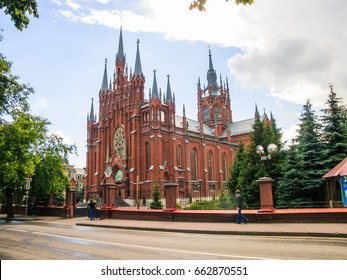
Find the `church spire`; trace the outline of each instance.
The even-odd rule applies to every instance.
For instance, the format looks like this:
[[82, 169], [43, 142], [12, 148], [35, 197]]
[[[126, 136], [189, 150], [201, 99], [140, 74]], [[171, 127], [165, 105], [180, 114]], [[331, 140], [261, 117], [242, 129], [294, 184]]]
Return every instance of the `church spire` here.
[[260, 118], [260, 115], [258, 109], [257, 104], [255, 104], [255, 118]]
[[170, 75], [167, 75], [168, 80], [167, 83], [166, 98], [166, 102], [167, 104], [172, 103], [172, 96], [170, 82], [169, 77], [170, 79]]
[[138, 38], [137, 43], [137, 48], [135, 64], [134, 76], [140, 75], [139, 76], [143, 75], [142, 70], [140, 56], [139, 48], [139, 44], [140, 42]]
[[212, 58], [211, 51], [209, 48], [209, 70], [207, 71], [207, 75], [208, 87], [211, 87], [211, 92], [213, 95], [216, 94], [216, 93], [218, 89], [217, 80], [217, 76], [216, 72], [213, 68]]
[[108, 90], [108, 86], [107, 71], [107, 57], [105, 60], [105, 65], [103, 77], [101, 89], [101, 91], [106, 91]]
[[123, 44], [122, 27], [121, 25], [120, 30], [119, 43], [118, 47], [118, 51], [116, 55], [116, 65], [119, 62], [125, 62], [125, 57]]
[[211, 70], [215, 70], [213, 69], [213, 65], [211, 51], [209, 48], [209, 72]]
[[93, 100], [94, 100], [92, 97], [91, 107], [90, 112], [87, 117], [87, 121], [92, 123], [96, 122], [96, 117], [94, 111]]
[[152, 89], [152, 99], [157, 99], [158, 97], [158, 89], [156, 77], [156, 70], [153, 70], [154, 74], [153, 84]]

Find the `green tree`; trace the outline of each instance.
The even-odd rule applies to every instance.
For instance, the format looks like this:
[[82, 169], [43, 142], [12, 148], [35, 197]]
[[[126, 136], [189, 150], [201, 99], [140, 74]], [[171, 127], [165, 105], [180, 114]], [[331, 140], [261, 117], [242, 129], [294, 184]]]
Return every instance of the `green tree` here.
[[38, 147], [39, 151], [38, 151], [41, 161], [35, 166], [35, 170], [33, 178], [32, 187], [32, 192], [38, 195], [43, 196], [50, 194], [60, 195], [64, 192], [66, 188], [70, 186], [70, 183], [67, 177], [64, 173], [65, 166], [68, 162], [68, 155], [71, 153], [75, 153], [76, 149], [75, 145], [68, 145], [63, 143], [63, 138], [59, 136], [53, 134], [46, 137], [40, 146]]
[[37, 18], [39, 17], [38, 11], [37, 10], [38, 6], [36, 0], [0, 0], [0, 9], [4, 9], [4, 13], [7, 15], [10, 15], [11, 19], [14, 23], [15, 27], [19, 30], [23, 31], [23, 28], [27, 28], [28, 25], [30, 21], [28, 15], [32, 15]]
[[[33, 93], [33, 89], [27, 85], [19, 83], [19, 77], [12, 74], [11, 71], [12, 64], [0, 52], [0, 123], [4, 122], [3, 116], [11, 114], [15, 109], [19, 109], [24, 112], [27, 112], [29, 108], [27, 97], [32, 93]], [[0, 40], [1, 43], [1, 37]]]
[[152, 198], [153, 198], [152, 202], [150, 204], [150, 208], [153, 209], [162, 209], [163, 207], [161, 200], [160, 192], [159, 190], [159, 186], [156, 184], [154, 187], [152, 194]]
[[228, 188], [230, 192], [230, 193], [234, 194], [237, 189], [243, 189], [240, 185], [240, 183], [244, 180], [242, 179], [243, 175], [243, 171], [244, 171], [243, 165], [245, 161], [244, 159], [245, 157], [245, 151], [244, 146], [242, 140], [239, 144], [238, 150], [235, 159], [231, 168], [231, 176], [228, 181]]
[[322, 110], [324, 114], [321, 119], [322, 119], [323, 129], [323, 139], [326, 146], [327, 156], [327, 166], [330, 170], [337, 165], [341, 161], [346, 157], [347, 153], [347, 128], [346, 107], [342, 103], [342, 98], [338, 97], [336, 92], [334, 92], [333, 85], [330, 85], [330, 93], [327, 102], [326, 101], [327, 108]]
[[42, 118], [33, 116], [19, 111], [13, 113], [13, 122], [4, 122], [0, 124], [0, 189], [4, 194], [8, 218], [13, 218], [14, 216], [12, 205], [14, 196], [24, 192], [25, 178], [34, 173], [35, 167], [40, 161], [40, 157], [34, 151], [39, 142], [43, 140], [47, 131], [47, 126], [48, 122]]
[[287, 155], [284, 167], [283, 173], [284, 175], [278, 180], [277, 189], [275, 193], [276, 199], [276, 207], [281, 208], [294, 208], [302, 206], [303, 202], [301, 194], [301, 190], [305, 188], [305, 177], [302, 172], [303, 168], [303, 163], [298, 154], [296, 144], [295, 146], [294, 139], [292, 143], [286, 154]]
[[300, 121], [298, 133], [300, 134], [297, 139], [298, 143], [298, 148], [299, 158], [302, 163], [301, 170], [298, 170], [304, 178], [304, 185], [301, 189], [301, 196], [303, 203], [307, 203], [307, 206], [312, 207], [314, 202], [320, 201], [321, 197], [320, 191], [322, 186], [323, 181], [322, 176], [328, 171], [325, 160], [326, 158], [326, 154], [321, 139], [320, 130], [321, 126], [318, 121], [309, 99], [303, 107], [303, 111], [299, 119]]
[[246, 148], [245, 152], [238, 154], [237, 158], [232, 168], [232, 177], [229, 181], [229, 185], [231, 188], [232, 193], [234, 193], [235, 189], [239, 189], [243, 192], [244, 201], [251, 207], [258, 207], [260, 202], [260, 197], [258, 179], [267, 176], [272, 178], [276, 181], [277, 178], [281, 176], [283, 161], [283, 157], [281, 152], [272, 155], [272, 159], [264, 161], [260, 159], [259, 155], [255, 153], [257, 145], [261, 145], [266, 149], [270, 143], [275, 143], [280, 149], [282, 145], [280, 140], [281, 136], [279, 129], [277, 127], [275, 120], [271, 113], [271, 119], [268, 119], [267, 115], [265, 114], [261, 117], [256, 106], [255, 114], [255, 118], [250, 137], [251, 141], [250, 145]]

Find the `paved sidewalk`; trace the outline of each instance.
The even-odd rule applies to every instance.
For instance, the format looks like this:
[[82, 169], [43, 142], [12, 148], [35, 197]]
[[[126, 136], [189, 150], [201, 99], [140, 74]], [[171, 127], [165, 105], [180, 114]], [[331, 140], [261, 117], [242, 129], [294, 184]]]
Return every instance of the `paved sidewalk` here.
[[[91, 227], [118, 228], [118, 229], [175, 232], [205, 234], [243, 235], [276, 236], [291, 236], [322, 237], [347, 238], [347, 223], [257, 223], [237, 224], [233, 222], [227, 223], [184, 222], [153, 221], [133, 220], [104, 219], [102, 220], [98, 219], [91, 221], [86, 217], [81, 217], [68, 219], [59, 217], [37, 216], [16, 216], [14, 220], [21, 221], [40, 222]], [[0, 219], [4, 219], [7, 217], [1, 214]]]

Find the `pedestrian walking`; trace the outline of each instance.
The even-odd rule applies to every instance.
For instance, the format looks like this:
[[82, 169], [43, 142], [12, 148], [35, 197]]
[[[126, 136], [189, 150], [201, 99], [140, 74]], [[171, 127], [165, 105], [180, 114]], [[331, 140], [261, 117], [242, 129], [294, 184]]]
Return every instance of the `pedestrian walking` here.
[[88, 202], [89, 216], [90, 220], [94, 220], [95, 218], [95, 210], [96, 206], [95, 202], [91, 199], [89, 203]]
[[243, 220], [245, 224], [249, 221], [248, 220], [241, 212], [243, 208], [243, 198], [241, 194], [240, 190], [236, 190], [236, 198], [238, 214], [237, 224], [240, 224], [242, 220]]
[[34, 203], [30, 200], [29, 204], [28, 202], [28, 207], [29, 209], [28, 214], [29, 216], [33, 215], [34, 205]]

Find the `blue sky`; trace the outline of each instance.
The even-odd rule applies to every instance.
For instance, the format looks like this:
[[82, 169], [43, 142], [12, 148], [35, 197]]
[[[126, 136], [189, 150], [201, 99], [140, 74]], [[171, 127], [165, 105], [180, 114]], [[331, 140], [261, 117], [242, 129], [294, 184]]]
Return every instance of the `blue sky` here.
[[70, 162], [77, 167], [85, 167], [86, 117], [90, 109], [91, 97], [97, 101], [104, 68], [104, 59], [108, 59], [108, 75], [113, 74], [115, 56], [118, 48], [119, 26], [123, 27], [124, 48], [127, 58], [128, 67], [134, 69], [136, 48], [136, 40], [140, 39], [140, 52], [143, 71], [146, 79], [145, 90], [147, 97], [153, 81], [153, 69], [157, 70], [158, 87], [165, 93], [167, 76], [170, 73], [171, 90], [176, 94], [176, 113], [182, 116], [182, 108], [185, 103], [187, 117], [197, 120], [196, 93], [196, 84], [199, 76], [202, 84], [206, 83], [206, 74], [208, 67], [208, 51], [210, 46], [215, 71], [224, 79], [228, 77], [234, 121], [250, 118], [254, 115], [255, 102], [260, 110], [272, 111], [283, 133], [283, 139], [287, 140], [294, 136], [303, 103], [310, 99], [317, 113], [323, 108], [329, 92], [328, 84], [332, 83], [339, 95], [346, 103], [347, 93], [347, 55], [345, 49], [347, 42], [347, 1], [333, 0], [274, 0], [256, 0], [253, 6], [236, 6], [233, 1], [208, 0], [205, 12], [192, 11], [188, 9], [191, 0], [82, 0], [38, 0], [40, 18], [31, 18], [29, 28], [21, 32], [15, 29], [12, 22], [2, 12], [0, 26], [3, 30], [2, 34], [1, 51], [13, 64], [13, 73], [20, 76], [22, 82], [34, 87], [35, 93], [30, 99], [32, 113], [45, 117], [52, 123], [49, 130], [62, 136], [68, 144], [76, 143], [79, 156], [70, 156]]

